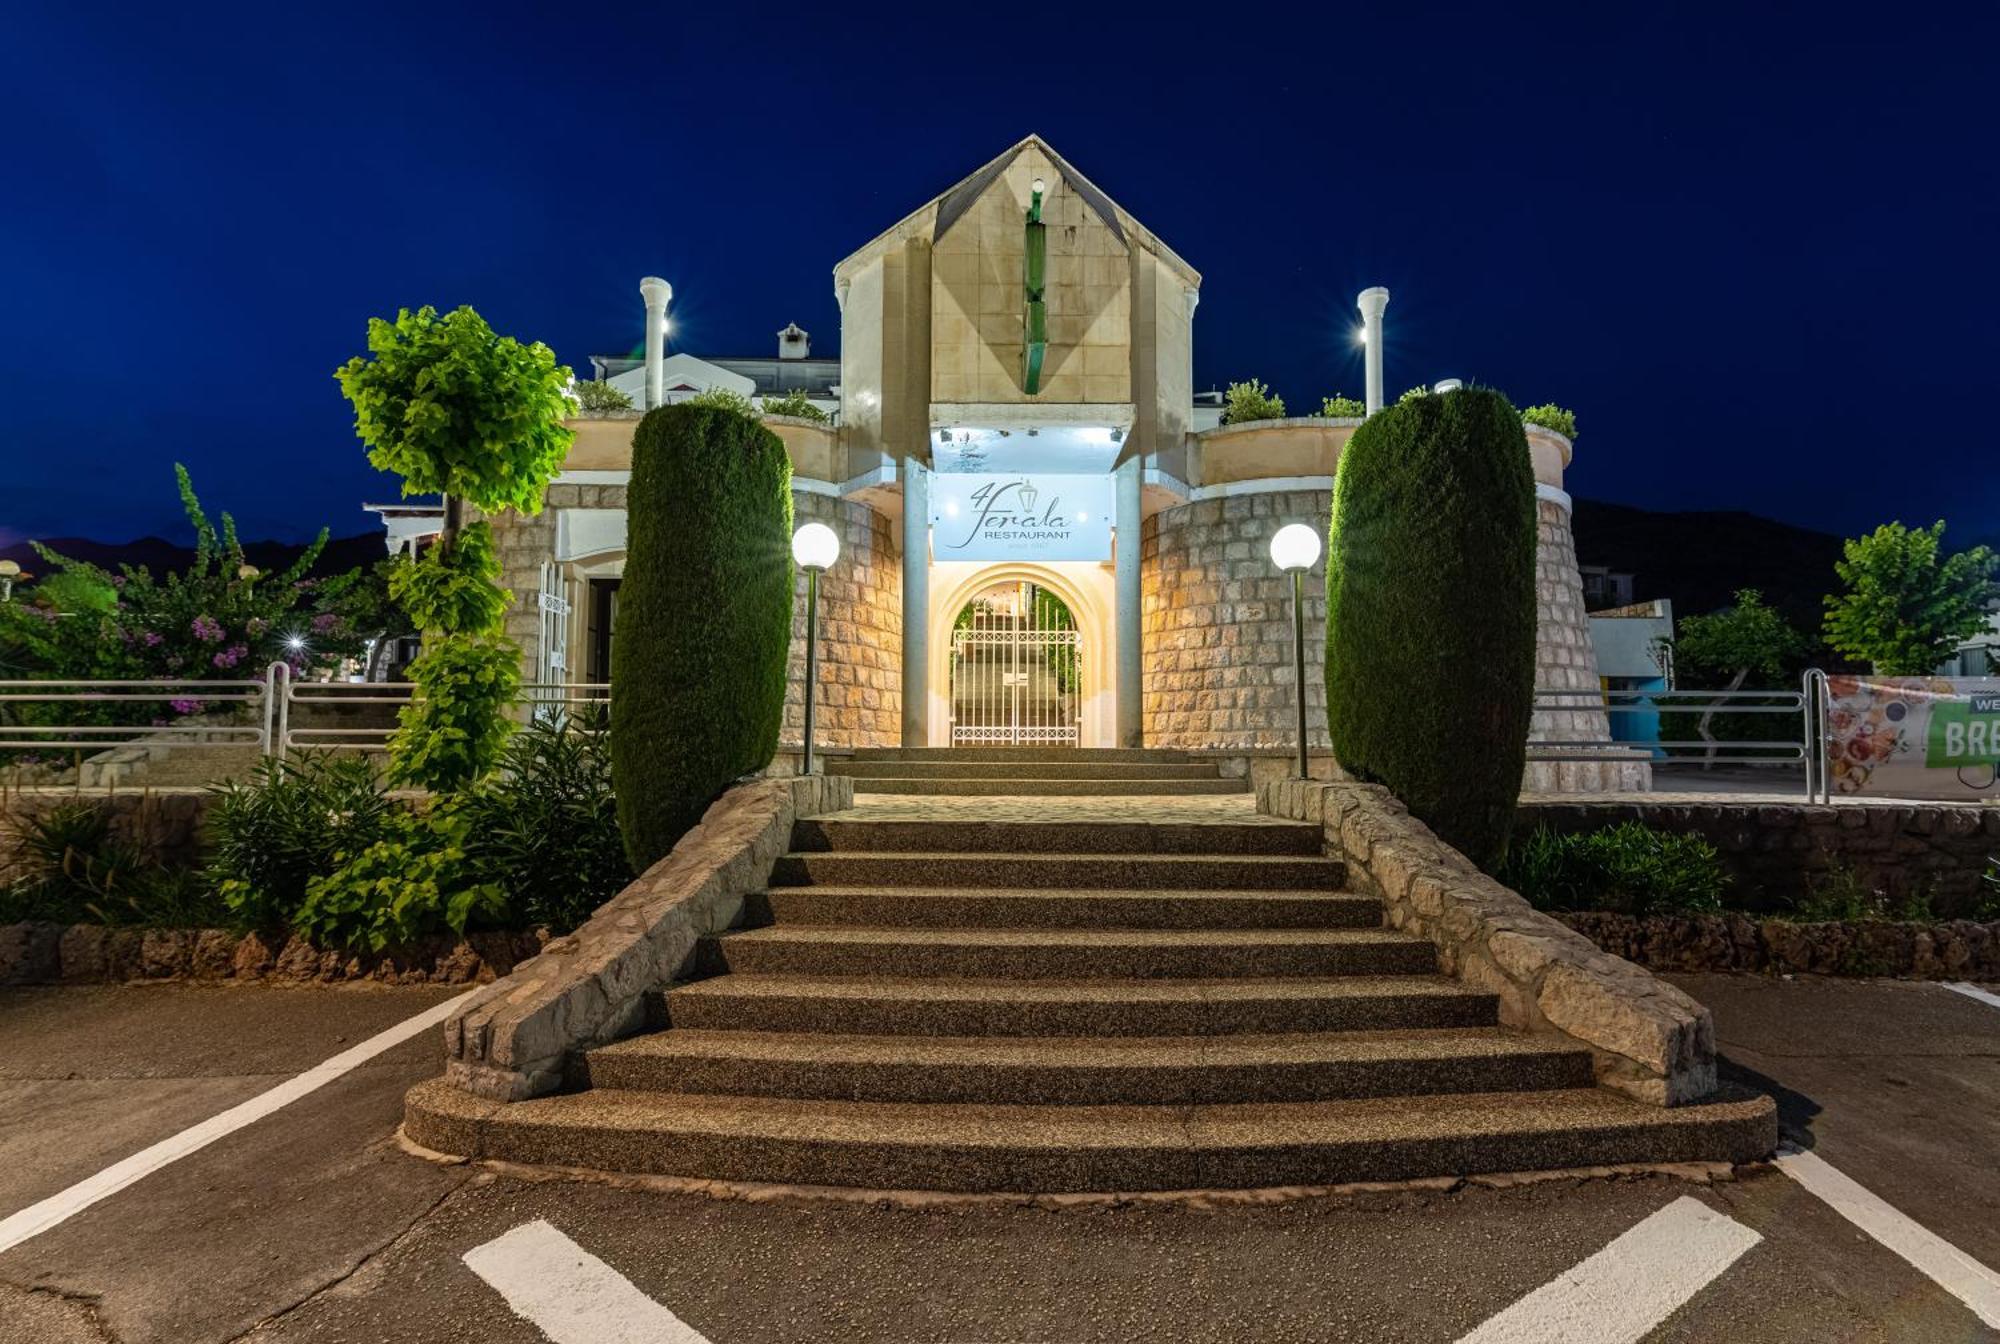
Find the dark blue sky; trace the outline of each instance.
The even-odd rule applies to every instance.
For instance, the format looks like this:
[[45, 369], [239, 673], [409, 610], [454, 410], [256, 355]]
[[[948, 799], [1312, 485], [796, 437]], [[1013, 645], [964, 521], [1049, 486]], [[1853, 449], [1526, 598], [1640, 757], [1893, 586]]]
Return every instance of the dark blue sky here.
[[2000, 533], [2000, 456], [1990, 407], [2000, 372], [2000, 195], [1992, 93], [1995, 9], [1629, 6], [1204, 10], [1204, 22], [1106, 7], [515, 8], [45, 5], [11, 9], [0, 51], [0, 111], [9, 130], [0, 248], [0, 388], [13, 419], [0, 480], [0, 536], [83, 534], [107, 540], [177, 528], [169, 462], [187, 461], [211, 506], [232, 508], [249, 536], [361, 531], [360, 501], [396, 490], [368, 468], [330, 371], [361, 346], [366, 318], [404, 305], [473, 303], [502, 331], [547, 341], [571, 365], [639, 339], [638, 276], [656, 271], [676, 285], [677, 349], [762, 354], [794, 319], [830, 353], [838, 327], [829, 269], [845, 253], [1025, 133], [1036, 130], [1205, 274], [1196, 330], [1198, 386], [1259, 375], [1299, 410], [1360, 386], [1350, 303], [1365, 284], [1389, 285], [1389, 390], [1454, 374], [1575, 408], [1582, 427], [1573, 491], [1658, 508], [1743, 508], [1831, 529], [1948, 517], [1957, 540]]

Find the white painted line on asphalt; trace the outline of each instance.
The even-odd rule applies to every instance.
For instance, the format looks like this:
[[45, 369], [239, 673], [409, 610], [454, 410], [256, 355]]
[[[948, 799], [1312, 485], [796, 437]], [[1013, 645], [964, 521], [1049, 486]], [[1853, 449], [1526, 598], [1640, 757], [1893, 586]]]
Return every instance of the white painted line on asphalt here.
[[438, 1024], [477, 990], [444, 1002], [371, 1037], [292, 1078], [229, 1109], [138, 1152], [56, 1194], [0, 1220], [0, 1253], [49, 1229], [150, 1174], [266, 1116], [332, 1082], [382, 1052]]
[[1968, 983], [1958, 982], [1943, 983], [1944, 988], [1975, 999], [1995, 1008], [2000, 1008], [2000, 996]]
[[1836, 1211], [1961, 1301], [1986, 1325], [2000, 1329], [2000, 1275], [1926, 1229], [1810, 1151], [1782, 1147], [1775, 1161], [1779, 1168]]
[[1463, 1337], [1459, 1344], [1634, 1344], [1692, 1298], [1762, 1239], [1758, 1233], [1685, 1195], [1644, 1220], [1565, 1273], [1506, 1308]]
[[537, 1327], [553, 1344], [710, 1344], [707, 1339], [546, 1221], [534, 1220], [464, 1254], [463, 1262], [505, 1298], [511, 1310]]

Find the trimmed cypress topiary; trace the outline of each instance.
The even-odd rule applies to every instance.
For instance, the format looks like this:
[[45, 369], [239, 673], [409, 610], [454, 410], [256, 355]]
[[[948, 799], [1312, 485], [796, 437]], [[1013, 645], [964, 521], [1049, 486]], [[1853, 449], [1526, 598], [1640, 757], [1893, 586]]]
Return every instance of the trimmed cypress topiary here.
[[731, 782], [770, 763], [777, 747], [786, 688], [793, 599], [790, 468], [783, 442], [755, 419], [725, 408], [682, 403], [650, 411], [636, 428], [628, 496], [628, 545], [612, 659], [613, 773], [620, 827], [634, 871], [641, 872], [668, 852]]
[[1331, 742], [1338, 761], [1354, 777], [1386, 785], [1446, 842], [1489, 871], [1502, 860], [1522, 780], [1533, 701], [1537, 612], [1535, 483], [1525, 434], [1514, 407], [1498, 392], [1471, 388], [1407, 400], [1368, 419], [1354, 434], [1338, 461], [1327, 571], [1327, 703]]

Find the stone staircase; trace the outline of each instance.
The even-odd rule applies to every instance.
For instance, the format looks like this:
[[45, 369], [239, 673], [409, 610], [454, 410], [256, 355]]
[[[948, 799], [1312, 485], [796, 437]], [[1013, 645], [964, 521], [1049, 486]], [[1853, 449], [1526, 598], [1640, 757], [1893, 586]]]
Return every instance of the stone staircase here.
[[856, 749], [851, 756], [826, 760], [826, 773], [853, 777], [857, 793], [941, 796], [1003, 794], [1038, 796], [1185, 795], [1243, 794], [1251, 791], [1247, 778], [1223, 776], [1214, 760], [1198, 760], [1183, 752], [1147, 749], [961, 747]]
[[1344, 891], [1344, 864], [1322, 854], [1319, 827], [1256, 817], [1127, 821], [996, 799], [992, 820], [871, 819], [869, 807], [800, 822], [765, 894], [751, 902], [744, 927], [704, 940], [701, 979], [669, 988], [658, 1004], [667, 1028], [590, 1051], [575, 1063], [575, 1092], [512, 1104], [478, 1103], [440, 1081], [421, 1085], [409, 1099], [419, 1141], [495, 1159], [698, 1178], [899, 1189], [1038, 1192], [1310, 1185], [1634, 1162], [1754, 1159], [1769, 1150], [1769, 1104], [1735, 1100], [1663, 1111], [1594, 1087], [1590, 1055], [1564, 1038], [1515, 1034], [1497, 1026], [1495, 998], [1438, 974], [1432, 945], [1383, 928], [1379, 903]]

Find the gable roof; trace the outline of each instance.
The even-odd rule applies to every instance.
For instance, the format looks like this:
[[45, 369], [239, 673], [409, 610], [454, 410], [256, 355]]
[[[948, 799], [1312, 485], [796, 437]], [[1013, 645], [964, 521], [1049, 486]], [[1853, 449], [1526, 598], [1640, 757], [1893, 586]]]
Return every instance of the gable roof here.
[[1040, 150], [1064, 181], [1124, 244], [1137, 243], [1160, 257], [1198, 288], [1201, 276], [1148, 229], [1120, 207], [1037, 134], [1030, 134], [903, 218], [835, 265], [836, 277], [851, 273], [901, 239], [920, 235], [933, 243], [945, 234], [1014, 161], [1031, 148]]

